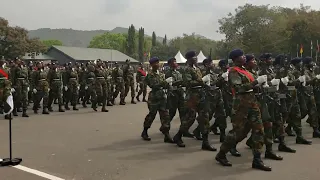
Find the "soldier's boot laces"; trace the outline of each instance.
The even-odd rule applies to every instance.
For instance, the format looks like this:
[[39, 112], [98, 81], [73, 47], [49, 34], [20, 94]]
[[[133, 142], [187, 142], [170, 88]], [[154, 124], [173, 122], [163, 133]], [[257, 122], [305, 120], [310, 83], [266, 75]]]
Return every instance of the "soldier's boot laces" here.
[[63, 106], [59, 105], [59, 112], [65, 112], [65, 110], [61, 107]]
[[265, 165], [261, 159], [261, 158], [257, 159], [254, 159], [252, 163], [252, 168], [261, 170], [266, 171], [272, 171], [272, 168], [269, 166]]
[[166, 143], [170, 143], [174, 144], [174, 142], [172, 138], [169, 133], [169, 132], [165, 133], [164, 134], [164, 142]]
[[23, 110], [22, 117], [29, 117], [29, 116], [26, 111], [27, 110]]
[[211, 145], [210, 144], [208, 140], [208, 134], [203, 134], [202, 149], [201, 147], [202, 150], [213, 151], [217, 151], [217, 149]]
[[142, 139], [146, 141], [151, 141], [151, 139], [148, 134], [148, 128], [144, 128], [144, 129], [141, 134]]
[[194, 129], [193, 133], [195, 138], [198, 140], [203, 140], [203, 138], [199, 129], [197, 128], [195, 129]]
[[313, 134], [313, 138], [320, 138], [320, 130], [319, 132], [318, 128], [314, 128]]
[[235, 146], [231, 148], [230, 151], [229, 151], [232, 156], [237, 157], [241, 157], [241, 154], [237, 149], [236, 147], [237, 145], [238, 144], [234, 145]]
[[296, 140], [296, 144], [297, 144], [311, 145], [312, 143], [312, 141], [307, 140], [303, 137], [301, 136], [297, 136]]
[[181, 131], [177, 131], [179, 132], [173, 137], [173, 141], [175, 142], [178, 147], [185, 147], [185, 145], [183, 141], [182, 140], [182, 132]]
[[136, 99], [139, 103], [140, 101], [140, 100], [139, 96], [136, 96]]
[[78, 111], [79, 110], [76, 106], [75, 104], [73, 107], [74, 112], [75, 111]]
[[288, 136], [295, 136], [294, 132], [293, 132], [291, 127], [289, 126], [288, 125], [285, 129], [285, 133], [286, 132]]
[[265, 157], [266, 159], [277, 160], [283, 160], [283, 157], [280, 156], [275, 153], [271, 150], [267, 150], [265, 153]]
[[189, 132], [185, 132], [184, 134], [183, 132], [183, 137], [192, 138], [194, 138], [194, 135]]
[[132, 97], [131, 104], [136, 104], [135, 100], [134, 102], [134, 97]]
[[217, 162], [218, 161], [222, 166], [232, 166], [231, 162], [226, 158], [226, 154], [221, 152], [220, 150], [219, 152], [216, 156], [215, 158]]
[[217, 126], [213, 125], [210, 127], [210, 130], [216, 135], [220, 135], [220, 131], [219, 133]]
[[47, 108], [43, 108], [42, 114], [50, 114]]

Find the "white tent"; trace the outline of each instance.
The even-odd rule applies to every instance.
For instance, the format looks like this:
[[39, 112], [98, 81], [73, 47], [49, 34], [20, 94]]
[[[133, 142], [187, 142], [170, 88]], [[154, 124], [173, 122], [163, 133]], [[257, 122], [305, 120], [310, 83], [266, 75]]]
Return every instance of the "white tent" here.
[[197, 57], [199, 63], [200, 62], [202, 62], [205, 58], [206, 60], [206, 55], [205, 57], [203, 53], [201, 50]]
[[183, 56], [180, 51], [176, 54], [175, 58], [177, 63], [185, 63], [187, 61]]

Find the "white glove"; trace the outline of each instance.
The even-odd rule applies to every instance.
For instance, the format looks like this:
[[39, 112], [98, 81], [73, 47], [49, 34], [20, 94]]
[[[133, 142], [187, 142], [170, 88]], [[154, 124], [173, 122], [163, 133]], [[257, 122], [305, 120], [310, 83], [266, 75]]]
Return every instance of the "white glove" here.
[[280, 79], [272, 79], [271, 82], [272, 85], [275, 86], [279, 85], [280, 81]]
[[221, 75], [225, 80], [228, 76], [229, 72], [229, 71], [226, 72]]
[[80, 90], [80, 86], [77, 86], [77, 89]]
[[50, 90], [50, 88], [48, 88], [48, 93]]
[[317, 77], [315, 78], [320, 79], [320, 74], [315, 76]]
[[29, 92], [30, 91], [30, 87], [27, 87], [27, 91]]
[[172, 86], [173, 80], [173, 79], [174, 78], [170, 77], [165, 80], [170, 86]]
[[298, 78], [301, 83], [304, 83], [306, 80], [306, 78], [304, 74], [303, 76], [301, 76]]
[[35, 89], [33, 89], [33, 93], [37, 93], [37, 90]]
[[11, 88], [11, 93], [14, 93], [15, 91], [15, 89], [13, 88]]
[[66, 86], [64, 86], [64, 90], [67, 91], [68, 89], [68, 87]]
[[285, 85], [287, 86], [289, 81], [289, 78], [287, 77], [283, 78], [281, 78], [281, 82]]
[[258, 84], [261, 84], [267, 82], [267, 75], [264, 75], [260, 76], [256, 79], [258, 82]]
[[88, 86], [85, 86], [85, 90], [89, 89], [88, 88]]
[[112, 79], [112, 77], [111, 76], [107, 76], [107, 79]]
[[202, 78], [202, 81], [208, 85], [210, 85], [210, 81], [211, 79], [210, 74], [207, 75]]
[[264, 88], [268, 88], [269, 86], [267, 83], [263, 84], [262, 88], [263, 87]]

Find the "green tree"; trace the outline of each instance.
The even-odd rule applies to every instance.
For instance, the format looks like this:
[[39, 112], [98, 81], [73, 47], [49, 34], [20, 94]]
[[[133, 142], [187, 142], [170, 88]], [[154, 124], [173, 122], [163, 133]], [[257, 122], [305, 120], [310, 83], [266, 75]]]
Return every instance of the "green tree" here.
[[139, 30], [139, 39], [138, 37], [139, 41], [138, 46], [139, 47], [138, 50], [139, 60], [142, 61], [143, 61], [144, 57], [144, 28], [141, 27]]
[[135, 58], [136, 58], [136, 53], [137, 55], [136, 50], [136, 34], [134, 25], [133, 24], [129, 27], [128, 31], [127, 44], [127, 54], [132, 57]]
[[152, 37], [152, 47], [156, 46], [157, 44], [156, 35], [154, 31], [153, 30]]
[[167, 37], [166, 34], [163, 40], [163, 45], [167, 45]]
[[178, 49], [175, 49], [175, 48], [171, 46], [161, 45], [156, 45], [158, 46], [154, 46], [151, 51], [151, 54], [154, 58], [155, 56], [159, 58], [163, 61], [166, 61], [168, 58], [173, 57], [175, 56], [178, 51]]
[[48, 47], [48, 48], [52, 46], [63, 46], [63, 43], [59, 40], [42, 40], [42, 43]]
[[113, 34], [108, 32], [101, 35], [96, 36], [91, 40], [89, 45], [88, 48], [95, 48], [108, 49], [112, 49], [124, 52], [124, 44], [126, 44], [126, 39], [124, 35], [122, 34]]

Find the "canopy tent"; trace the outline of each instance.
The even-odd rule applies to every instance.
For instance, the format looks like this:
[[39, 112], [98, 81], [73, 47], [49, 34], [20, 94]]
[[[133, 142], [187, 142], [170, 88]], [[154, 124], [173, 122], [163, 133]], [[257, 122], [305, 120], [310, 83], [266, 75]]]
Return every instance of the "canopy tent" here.
[[205, 58], [206, 60], [206, 55], [205, 57], [203, 53], [201, 50], [197, 57], [199, 63], [200, 62], [202, 62]]
[[180, 51], [176, 54], [175, 58], [177, 63], [185, 63], [187, 61], [183, 56]]

